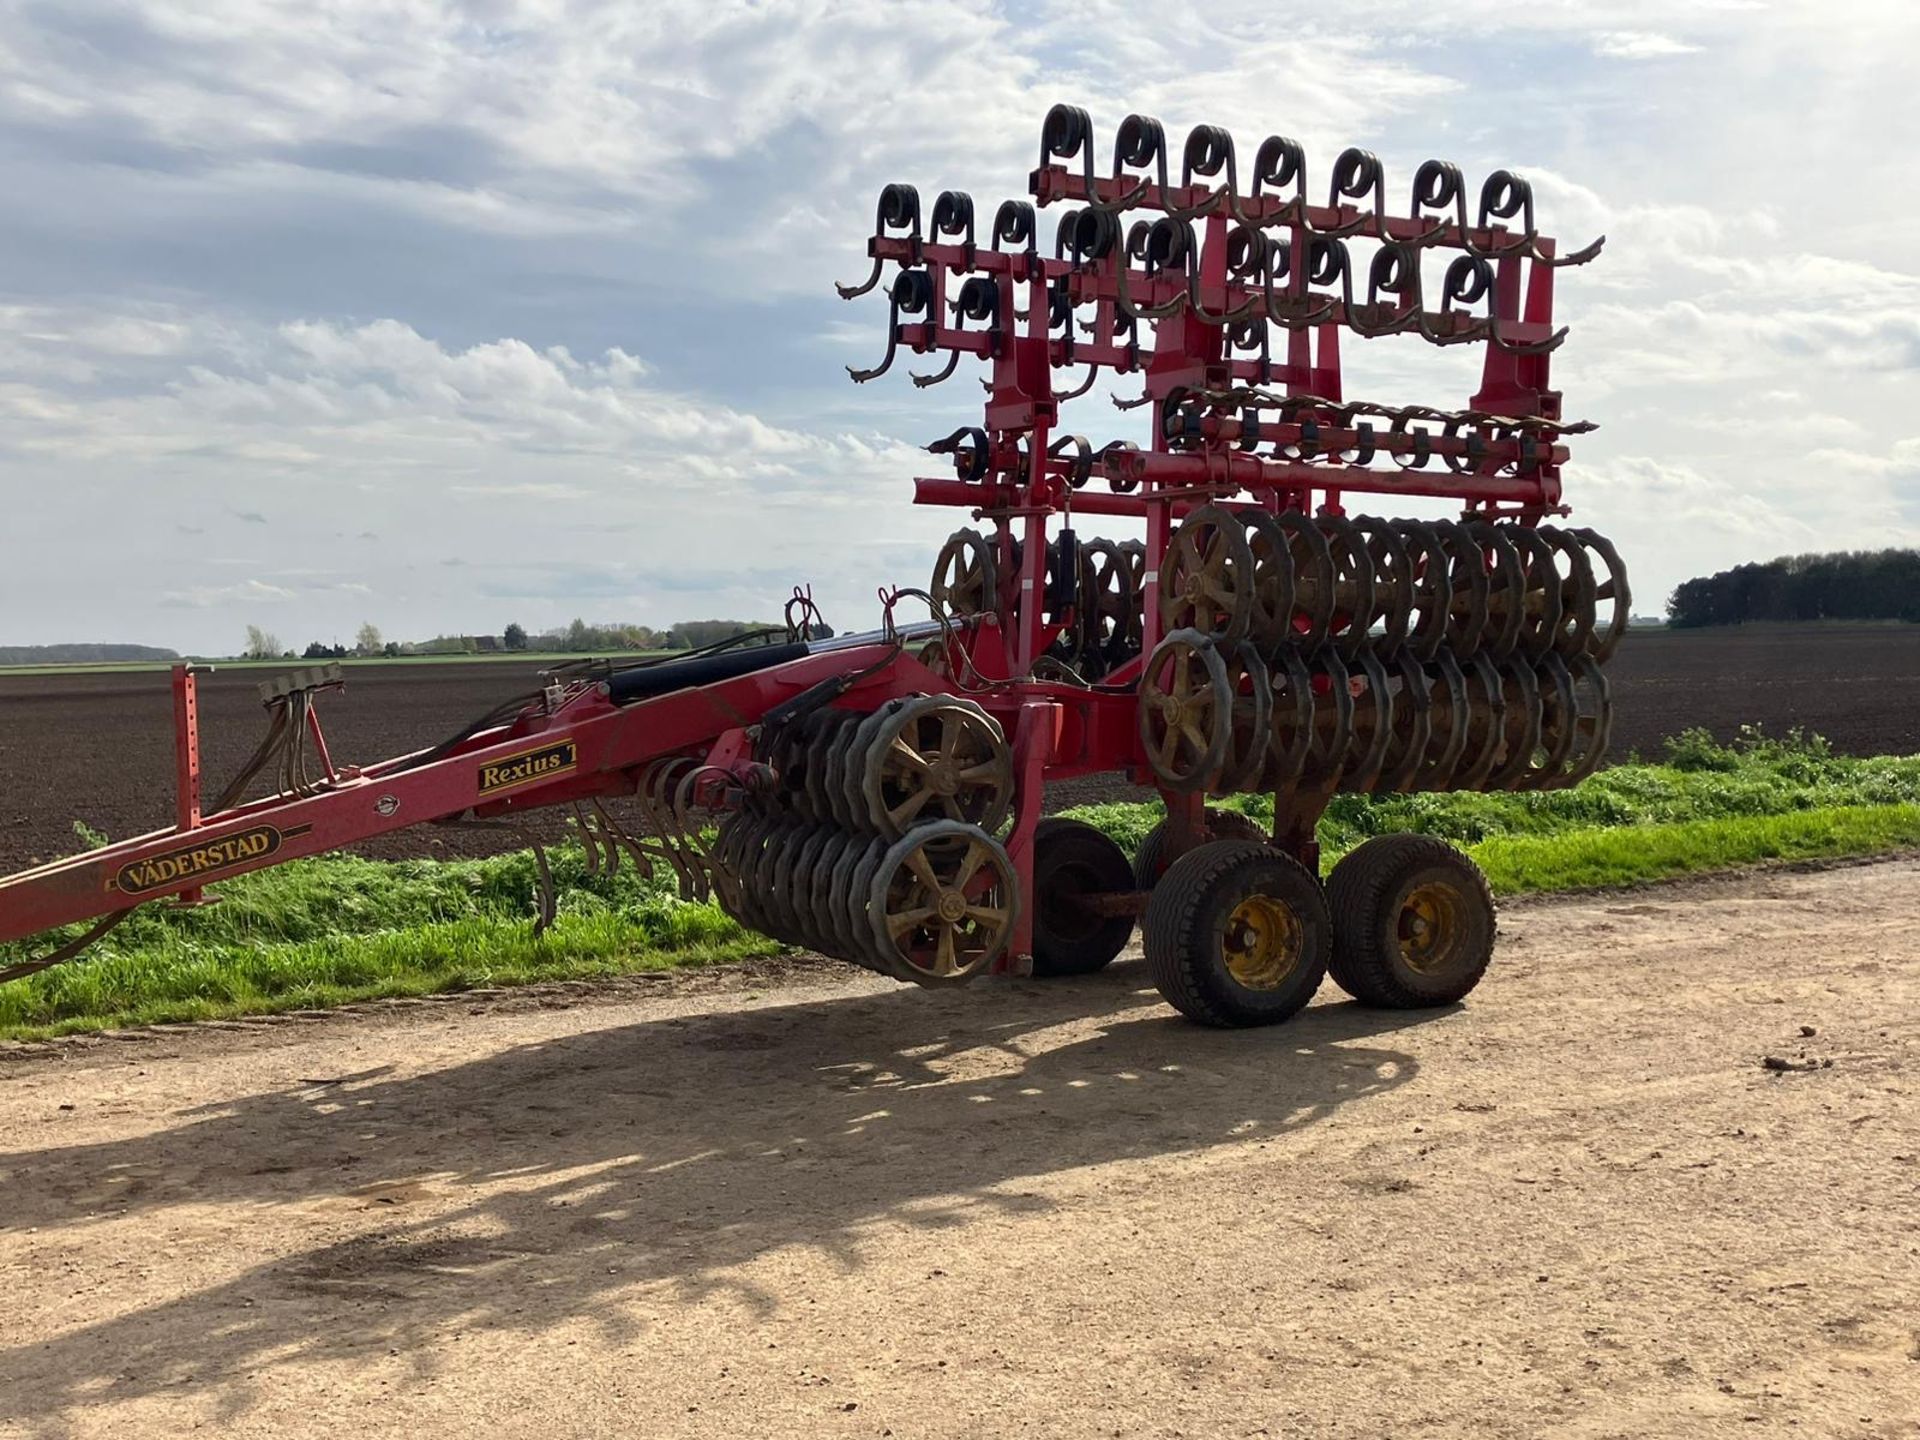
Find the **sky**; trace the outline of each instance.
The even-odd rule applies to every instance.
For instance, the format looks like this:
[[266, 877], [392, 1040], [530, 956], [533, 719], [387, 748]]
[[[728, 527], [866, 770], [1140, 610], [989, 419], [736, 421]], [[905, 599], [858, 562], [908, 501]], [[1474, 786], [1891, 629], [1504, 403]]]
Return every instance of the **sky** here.
[[[1603, 257], [1559, 276], [1558, 314], [1573, 332], [1553, 364], [1568, 416], [1595, 421], [1564, 475], [1575, 518], [1616, 540], [1647, 614], [1685, 577], [1788, 552], [1920, 544], [1920, 8], [1905, 0], [1343, 0], [1339, 5], [831, 0], [194, 0], [0, 0], [0, 643], [135, 642], [230, 654], [256, 623], [291, 645], [350, 639], [369, 620], [395, 639], [608, 621], [770, 617], [801, 582], [842, 630], [876, 624], [881, 584], [920, 584], [962, 512], [911, 506], [911, 477], [939, 471], [919, 447], [980, 413], [970, 379], [917, 392], [902, 373], [856, 388], [842, 367], [874, 363], [884, 345], [885, 301], [839, 302], [832, 281], [861, 278], [875, 194], [890, 180], [971, 191], [982, 217], [1025, 188], [1046, 109], [1065, 100], [1092, 112], [1102, 159], [1125, 113], [1157, 114], [1175, 143], [1196, 123], [1224, 124], [1247, 154], [1270, 132], [1303, 140], [1316, 192], [1345, 145], [1377, 151], [1396, 199], [1426, 157], [1531, 177], [1544, 230], [1575, 246], [1605, 232]], [[1349, 397], [1462, 405], [1474, 387], [1470, 358], [1395, 337], [1346, 345]], [[1101, 382], [1065, 418], [1097, 442], [1135, 434]]]

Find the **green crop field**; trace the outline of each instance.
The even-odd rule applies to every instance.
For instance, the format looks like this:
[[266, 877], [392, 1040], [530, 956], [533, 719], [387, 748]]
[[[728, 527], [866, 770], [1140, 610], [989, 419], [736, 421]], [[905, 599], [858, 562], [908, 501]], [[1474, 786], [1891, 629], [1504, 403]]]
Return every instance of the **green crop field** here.
[[[680, 901], [667, 878], [587, 876], [580, 850], [561, 846], [552, 858], [561, 889], [559, 923], [538, 940], [530, 933], [536, 874], [528, 852], [481, 860], [380, 862], [348, 856], [319, 857], [221, 884], [222, 904], [183, 912], [154, 906], [138, 911], [84, 959], [0, 987], [0, 1037], [31, 1038], [104, 1027], [312, 1008], [359, 1000], [708, 964], [777, 951], [778, 943], [741, 929], [713, 904]], [[1772, 740], [1751, 732], [1729, 747], [1695, 731], [1674, 740], [1658, 763], [1629, 762], [1601, 772], [1572, 790], [1531, 794], [1437, 794], [1336, 798], [1320, 829], [1327, 865], [1371, 834], [1417, 830], [1459, 843], [1484, 867], [1497, 894], [1631, 883], [1770, 860], [1869, 854], [1920, 846], [1920, 756], [1860, 758], [1835, 755], [1815, 737]], [[1071, 811], [1132, 849], [1161, 815], [1158, 803], [1099, 805]], [[1243, 797], [1227, 803], [1262, 821], [1271, 817], [1271, 798]], [[47, 946], [0, 946], [0, 965], [16, 961]]]

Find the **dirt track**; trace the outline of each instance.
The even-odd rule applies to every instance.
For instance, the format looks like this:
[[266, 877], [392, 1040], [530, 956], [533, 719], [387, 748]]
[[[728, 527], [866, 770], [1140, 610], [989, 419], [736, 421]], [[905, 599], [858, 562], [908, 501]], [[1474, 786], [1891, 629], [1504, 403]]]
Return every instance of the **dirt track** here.
[[[581, 1000], [459, 1002], [0, 1057], [0, 1433], [485, 1436], [1895, 1436], [1920, 1427], [1920, 946], [1920, 862], [1907, 861], [1520, 907], [1507, 912], [1495, 971], [1464, 1009], [1410, 1018], [1323, 1000], [1285, 1030], [1218, 1034], [1177, 1023], [1130, 963], [1090, 982], [1000, 985], [935, 996], [817, 969], [644, 984]], [[1769, 1074], [1763, 1056], [1833, 1062], [1830, 1068]]]

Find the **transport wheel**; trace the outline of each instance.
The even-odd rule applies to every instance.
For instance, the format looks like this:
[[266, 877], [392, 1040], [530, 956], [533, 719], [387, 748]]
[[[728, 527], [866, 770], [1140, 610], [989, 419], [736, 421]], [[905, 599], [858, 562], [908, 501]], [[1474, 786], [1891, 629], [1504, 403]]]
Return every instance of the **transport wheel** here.
[[1309, 1002], [1327, 971], [1332, 945], [1332, 928], [1318, 882], [1297, 862], [1266, 844], [1226, 839], [1197, 847], [1173, 863], [1150, 899], [1142, 932], [1149, 970], [1163, 998], [1191, 1020], [1214, 1027], [1245, 1027], [1283, 1022]]
[[1254, 609], [1255, 562], [1241, 521], [1231, 513], [1211, 504], [1194, 508], [1171, 537], [1160, 566], [1158, 600], [1164, 631], [1194, 629], [1227, 645], [1247, 636]]
[[952, 534], [938, 555], [930, 587], [931, 595], [950, 617], [961, 618], [993, 611], [998, 608], [998, 577], [993, 548], [989, 539], [971, 528], [964, 528]]
[[887, 838], [896, 839], [916, 824], [938, 818], [960, 820], [995, 831], [1011, 812], [1014, 776], [1013, 758], [999, 723], [972, 701], [941, 695], [914, 698], [862, 730], [864, 749], [849, 777], [859, 796], [859, 818]]
[[943, 820], [916, 828], [885, 851], [872, 873], [866, 908], [875, 956], [895, 975], [929, 987], [963, 983], [987, 969], [1004, 952], [1011, 937], [1018, 892], [1017, 878], [1002, 846], [982, 829], [962, 822]]
[[1076, 903], [1086, 896], [1131, 892], [1135, 889], [1133, 868], [1124, 852], [1109, 836], [1082, 822], [1057, 817], [1040, 820], [1034, 834], [1033, 975], [1042, 978], [1091, 974], [1105, 967], [1122, 951], [1134, 931], [1132, 914], [1100, 915]]
[[[1163, 877], [1173, 858], [1166, 854], [1168, 824], [1164, 819], [1150, 830], [1137, 849], [1132, 864], [1132, 873], [1137, 889], [1153, 889]], [[1262, 844], [1268, 843], [1268, 833], [1258, 823], [1240, 812], [1209, 807], [1205, 812], [1205, 840], [1200, 843], [1230, 839], [1240, 839]]]
[[1137, 717], [1140, 737], [1155, 775], [1172, 790], [1187, 791], [1209, 788], [1225, 761], [1231, 739], [1232, 711], [1226, 663], [1214, 643], [1194, 629], [1175, 631], [1160, 642], [1145, 664], [1138, 686]]
[[1425, 835], [1397, 834], [1371, 838], [1338, 862], [1327, 881], [1326, 893], [1335, 926], [1330, 975], [1345, 992], [1363, 1004], [1396, 1010], [1454, 1004], [1477, 985], [1492, 959], [1496, 928], [1494, 906], [1484, 876], [1471, 860], [1449, 845]]

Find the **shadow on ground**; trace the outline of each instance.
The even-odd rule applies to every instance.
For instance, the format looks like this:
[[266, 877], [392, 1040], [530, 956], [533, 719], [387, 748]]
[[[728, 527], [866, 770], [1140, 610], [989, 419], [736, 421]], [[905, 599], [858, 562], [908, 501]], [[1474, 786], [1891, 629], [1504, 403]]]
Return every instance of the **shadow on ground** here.
[[762, 1315], [779, 1304], [739, 1272], [743, 1263], [778, 1247], [810, 1246], [857, 1270], [865, 1231], [878, 1223], [941, 1227], [1048, 1205], [1021, 1182], [1115, 1159], [1172, 1155], [1301, 1130], [1348, 1102], [1405, 1083], [1417, 1069], [1410, 1056], [1366, 1042], [1420, 1017], [1323, 1004], [1278, 1030], [1212, 1033], [1180, 1022], [1147, 990], [1137, 964], [1084, 981], [995, 985], [947, 995], [905, 991], [666, 1019], [541, 1041], [419, 1075], [374, 1072], [252, 1095], [184, 1116], [172, 1128], [119, 1142], [18, 1153], [5, 1159], [6, 1229], [37, 1226], [46, 1241], [73, 1227], [189, 1204], [225, 1204], [241, 1246], [250, 1213], [282, 1205], [371, 1227], [343, 1243], [277, 1257], [226, 1283], [0, 1356], [0, 1417], [54, 1425], [69, 1406], [212, 1383], [231, 1414], [248, 1408], [248, 1372], [268, 1360], [323, 1359], [390, 1347], [428, 1359], [432, 1337], [450, 1329], [528, 1332], [588, 1316], [618, 1345], [637, 1338], [617, 1291], [664, 1283], [689, 1300], [723, 1290]]

